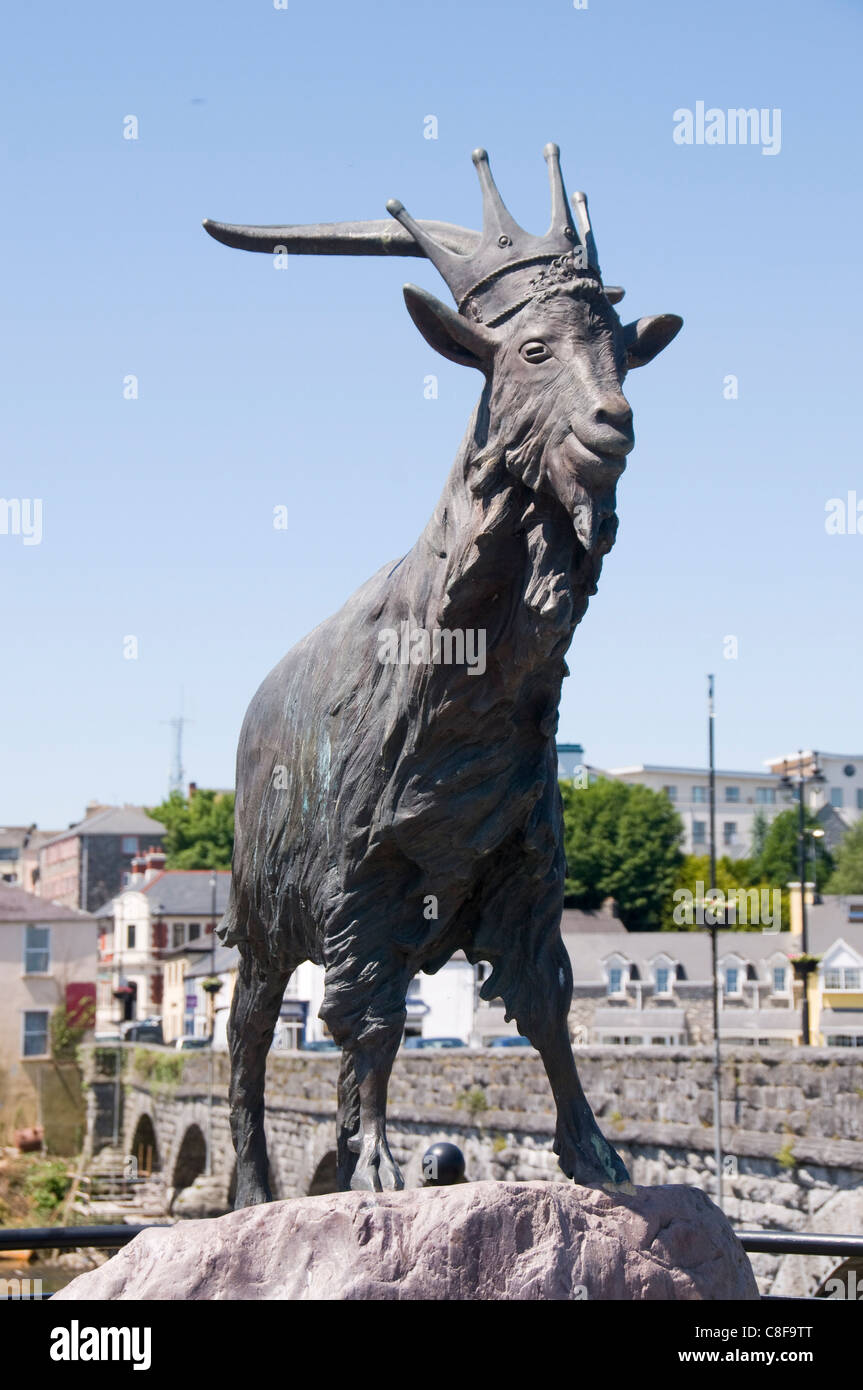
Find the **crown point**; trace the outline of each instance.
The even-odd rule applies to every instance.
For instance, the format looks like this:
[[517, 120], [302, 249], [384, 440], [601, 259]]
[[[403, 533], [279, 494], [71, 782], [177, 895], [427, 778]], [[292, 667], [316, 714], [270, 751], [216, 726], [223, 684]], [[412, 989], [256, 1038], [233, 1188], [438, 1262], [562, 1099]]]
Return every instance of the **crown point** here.
[[488, 152], [483, 148], [478, 146], [472, 153], [471, 157], [474, 164], [477, 165], [488, 162]]
[[543, 150], [543, 155], [546, 160], [554, 158], [559, 158], [560, 152], [559, 146], [551, 141], [550, 143], [546, 144]]
[[386, 209], [392, 216], [396, 217], [404, 211], [404, 207], [400, 200], [393, 198], [386, 201]]

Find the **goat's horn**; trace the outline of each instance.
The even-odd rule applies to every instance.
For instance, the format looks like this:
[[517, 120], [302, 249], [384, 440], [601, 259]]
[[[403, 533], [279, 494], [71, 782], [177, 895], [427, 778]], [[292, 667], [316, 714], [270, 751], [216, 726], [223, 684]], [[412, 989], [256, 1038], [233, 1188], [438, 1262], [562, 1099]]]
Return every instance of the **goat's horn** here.
[[[295, 254], [393, 256], [423, 257], [425, 253], [406, 229], [389, 218], [380, 220], [307, 225], [258, 227], [227, 224], [206, 219], [203, 223], [204, 228], [215, 240], [234, 248], [271, 254], [280, 246]], [[467, 255], [474, 251], [480, 240], [480, 233], [445, 222], [425, 221], [418, 224], [437, 242], [449, 251]]]

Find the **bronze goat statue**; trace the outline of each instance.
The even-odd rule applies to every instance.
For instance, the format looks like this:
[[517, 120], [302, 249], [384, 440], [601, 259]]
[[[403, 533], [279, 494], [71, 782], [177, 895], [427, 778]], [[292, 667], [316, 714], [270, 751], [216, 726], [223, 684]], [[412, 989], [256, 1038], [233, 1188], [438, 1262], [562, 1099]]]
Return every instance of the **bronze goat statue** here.
[[[428, 256], [457, 301], [456, 311], [413, 285], [403, 287], [408, 312], [429, 344], [448, 359], [480, 369], [486, 382], [438, 506], [412, 551], [375, 574], [338, 612], [295, 646], [261, 685], [248, 710], [239, 742], [232, 891], [220, 938], [238, 946], [241, 961], [230, 1020], [232, 1127], [238, 1162], [236, 1206], [271, 1200], [263, 1117], [266, 1057], [287, 983], [298, 964], [309, 959], [325, 967], [326, 991], [320, 1014], [342, 1052], [336, 1121], [340, 1188], [399, 1189], [404, 1182], [387, 1144], [385, 1116], [388, 1079], [404, 1031], [407, 986], [418, 971], [435, 972], [457, 952], [491, 967], [480, 993], [498, 999], [542, 1056], [558, 1109], [554, 1148], [564, 1172], [580, 1184], [609, 1186], [628, 1181], [622, 1160], [600, 1131], [579, 1082], [567, 1025], [573, 978], [560, 930], [565, 869], [555, 737], [566, 650], [596, 588], [603, 558], [615, 541], [615, 488], [634, 443], [631, 411], [621, 389], [627, 370], [650, 361], [678, 333], [682, 320], [665, 314], [622, 326], [614, 308], [624, 291], [603, 285], [584, 194], [567, 199], [556, 146], [548, 145], [552, 224], [542, 238], [524, 233], [502, 204], [483, 149], [473, 155], [483, 192], [483, 234], [438, 222], [417, 222], [395, 201], [386, 204], [393, 221], [300, 227], [233, 227], [205, 221], [207, 232], [230, 246], [265, 252]], [[438, 637], [482, 633], [484, 664], [442, 660]], [[382, 634], [409, 636], [410, 659], [383, 659]]]

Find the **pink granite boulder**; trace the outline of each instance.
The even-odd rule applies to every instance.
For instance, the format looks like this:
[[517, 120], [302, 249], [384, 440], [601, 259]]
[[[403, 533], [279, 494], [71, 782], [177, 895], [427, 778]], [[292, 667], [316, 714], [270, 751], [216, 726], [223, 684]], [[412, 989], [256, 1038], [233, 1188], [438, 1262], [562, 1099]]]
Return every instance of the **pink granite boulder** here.
[[189, 1221], [142, 1233], [101, 1268], [78, 1277], [55, 1296], [57, 1300], [753, 1300], [759, 1296], [749, 1261], [722, 1212], [699, 1189], [677, 1186], [642, 1187], [613, 1194], [563, 1183], [480, 1182], [452, 1187], [374, 1194], [355, 1192], [302, 1198], [249, 1208], [214, 1219]]

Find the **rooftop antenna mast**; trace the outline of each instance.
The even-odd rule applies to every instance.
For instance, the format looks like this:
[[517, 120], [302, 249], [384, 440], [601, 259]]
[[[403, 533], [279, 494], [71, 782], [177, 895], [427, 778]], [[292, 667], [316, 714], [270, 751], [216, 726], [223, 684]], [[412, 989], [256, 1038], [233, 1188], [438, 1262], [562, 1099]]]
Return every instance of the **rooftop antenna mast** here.
[[174, 731], [174, 753], [169, 781], [169, 794], [176, 792], [182, 795], [185, 789], [185, 770], [183, 766], [182, 744], [184, 725], [193, 721], [183, 715], [183, 693], [181, 689], [180, 698], [180, 713], [169, 720], [161, 722], [170, 724]]

